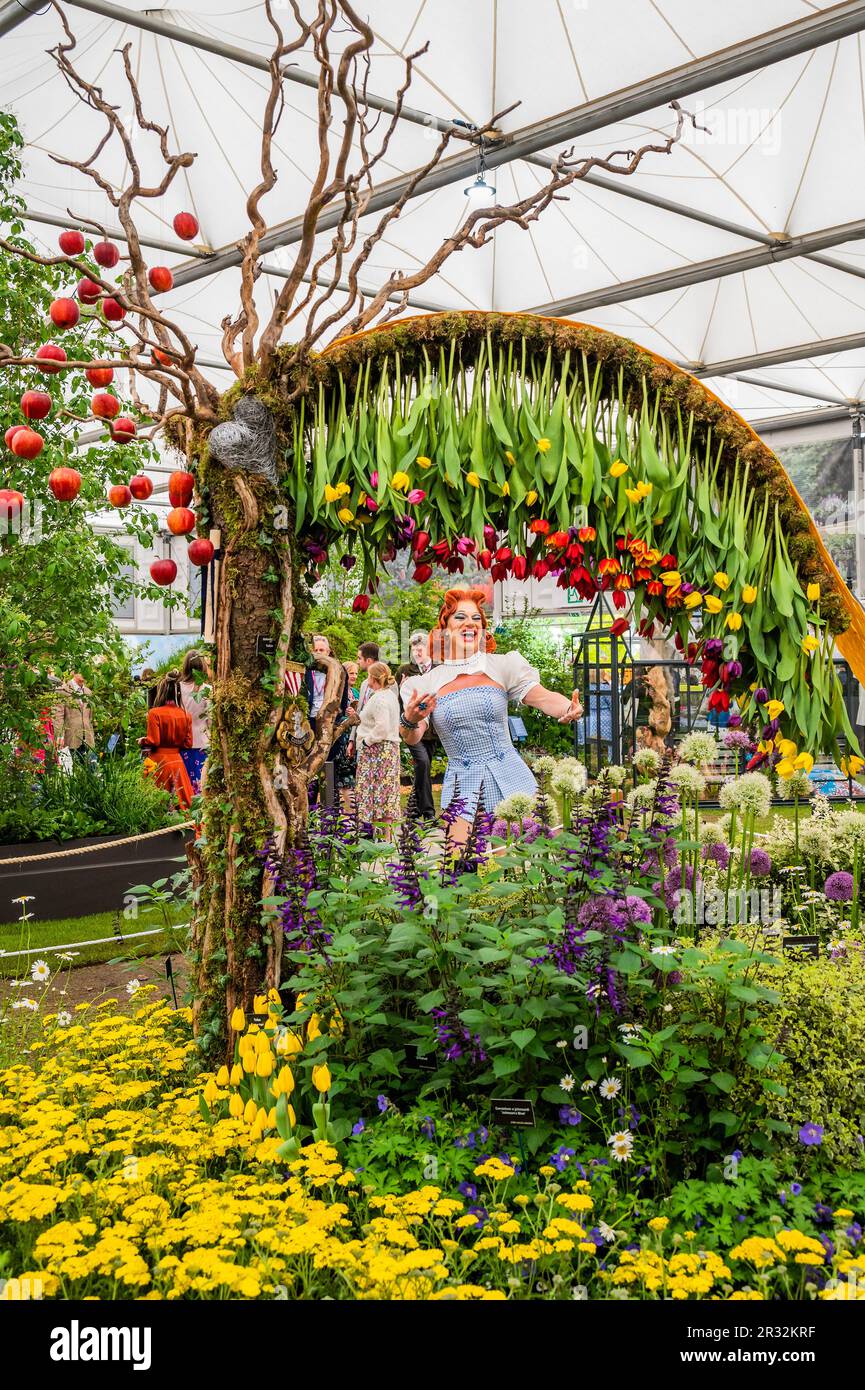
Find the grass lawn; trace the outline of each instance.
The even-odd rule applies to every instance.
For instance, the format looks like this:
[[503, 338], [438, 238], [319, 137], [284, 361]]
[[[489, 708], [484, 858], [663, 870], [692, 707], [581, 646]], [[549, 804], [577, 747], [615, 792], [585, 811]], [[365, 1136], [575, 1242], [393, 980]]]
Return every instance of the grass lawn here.
[[[26, 976], [34, 960], [44, 958], [53, 969], [57, 966], [56, 953], [70, 947], [75, 952], [74, 966], [151, 956], [186, 946], [187, 938], [185, 930], [167, 930], [164, 913], [153, 907], [140, 910], [135, 919], [125, 920], [121, 914], [106, 912], [81, 917], [42, 921], [37, 918], [22, 922], [0, 925], [0, 978]], [[176, 905], [169, 908], [169, 923], [181, 927], [188, 919], [188, 906]], [[137, 937], [133, 934], [156, 928], [161, 928], [155, 935]], [[87, 946], [71, 946], [79, 942], [97, 942]]]

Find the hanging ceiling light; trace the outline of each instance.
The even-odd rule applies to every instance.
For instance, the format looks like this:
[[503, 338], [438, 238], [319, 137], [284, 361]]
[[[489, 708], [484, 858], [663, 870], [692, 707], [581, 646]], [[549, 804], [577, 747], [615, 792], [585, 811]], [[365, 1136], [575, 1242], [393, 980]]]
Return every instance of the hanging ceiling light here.
[[494, 205], [496, 201], [496, 187], [486, 180], [485, 151], [484, 138], [481, 134], [479, 143], [478, 166], [476, 177], [474, 181], [464, 189], [464, 193], [472, 209]]

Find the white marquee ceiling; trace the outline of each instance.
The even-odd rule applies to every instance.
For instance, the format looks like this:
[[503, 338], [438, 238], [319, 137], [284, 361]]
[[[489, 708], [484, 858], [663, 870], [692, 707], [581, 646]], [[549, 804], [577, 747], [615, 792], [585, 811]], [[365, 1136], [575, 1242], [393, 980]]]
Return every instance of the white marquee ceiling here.
[[[750, 381], [707, 375], [711, 388], [754, 422], [865, 398], [865, 38], [856, 32], [682, 98], [708, 129], [693, 131], [669, 156], [648, 156], [629, 186], [738, 226], [746, 237], [587, 183], [575, 185], [566, 201], [551, 206], [529, 232], [503, 226], [488, 249], [462, 252], [417, 294], [426, 305], [514, 310], [574, 303], [573, 316], [623, 334], [686, 365], [717, 364], [858, 334], [863, 344], [824, 355], [738, 368]], [[502, 124], [511, 133], [783, 25], [854, 11], [865, 30], [865, 5], [782, 0], [531, 0], [367, 0], [364, 9], [377, 35], [368, 88], [390, 98], [400, 80], [403, 54], [429, 41], [407, 100], [434, 116], [483, 124], [494, 111], [522, 102]], [[245, 233], [244, 199], [258, 177], [257, 130], [268, 78], [260, 70], [69, 4], [81, 71], [124, 110], [130, 106], [117, 51], [128, 40], [148, 115], [171, 124], [174, 142], [199, 157], [166, 198], [140, 208], [141, 234], [178, 245], [177, 252], [151, 252], [154, 262], [178, 267], [190, 259], [170, 226], [182, 206], [198, 215], [204, 246], [224, 249]], [[80, 173], [57, 167], [49, 155], [87, 156], [103, 131], [101, 119], [79, 105], [46, 53], [62, 32], [51, 10], [30, 16], [4, 34], [0, 101], [19, 116], [27, 142], [23, 194], [33, 212], [65, 218], [68, 211], [116, 225], [111, 209]], [[287, 81], [285, 114], [274, 146], [280, 182], [262, 207], [271, 225], [289, 220], [305, 207], [315, 156], [315, 92]], [[455, 228], [464, 212], [463, 179], [414, 199], [371, 260], [364, 281], [373, 286], [393, 267], [412, 268]], [[763, 247], [770, 234], [798, 237], [856, 222], [860, 232], [822, 250], [835, 266], [798, 256], [681, 286], [636, 296], [630, 282]], [[184, 8], [145, 9], [140, 0], [124, 0], [121, 6], [265, 57], [271, 44], [263, 4], [237, 0], [189, 0]], [[165, 300], [208, 359], [219, 359], [219, 322], [238, 305], [238, 271], [231, 268], [177, 287]], [[574, 141], [576, 154], [605, 154], [669, 132], [674, 118], [666, 105], [609, 122]], [[436, 133], [405, 120], [380, 167], [383, 181], [424, 164]], [[526, 194], [545, 174], [538, 165], [521, 158], [494, 171], [501, 202]], [[33, 221], [29, 228], [38, 247], [54, 250], [58, 229]], [[115, 183], [125, 174], [120, 151], [107, 152], [100, 166]], [[257, 290], [264, 307], [280, 280], [262, 276]], [[270, 264], [291, 265], [292, 247], [270, 253]], [[605, 289], [608, 302], [581, 309], [580, 302]], [[291, 10], [278, 2], [275, 10], [288, 29]], [[141, 140], [142, 158], [154, 174], [158, 167]], [[312, 70], [312, 55], [300, 54], [299, 66]]]

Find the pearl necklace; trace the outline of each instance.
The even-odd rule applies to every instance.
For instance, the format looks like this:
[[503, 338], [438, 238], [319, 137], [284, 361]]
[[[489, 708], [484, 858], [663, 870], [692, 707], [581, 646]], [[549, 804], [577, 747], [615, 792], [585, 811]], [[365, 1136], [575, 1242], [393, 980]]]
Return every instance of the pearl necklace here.
[[449, 658], [445, 658], [440, 665], [458, 667], [467, 667], [486, 657], [487, 653], [479, 651], [470, 657], [461, 659]]

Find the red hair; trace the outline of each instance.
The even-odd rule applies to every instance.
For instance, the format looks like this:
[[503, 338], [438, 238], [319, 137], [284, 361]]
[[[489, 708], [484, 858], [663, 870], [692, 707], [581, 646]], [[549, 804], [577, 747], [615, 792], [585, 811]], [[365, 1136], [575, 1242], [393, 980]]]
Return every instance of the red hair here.
[[436, 635], [445, 629], [449, 620], [456, 611], [460, 604], [467, 601], [473, 602], [481, 614], [485, 641], [485, 650], [490, 653], [495, 650], [495, 638], [488, 630], [487, 614], [485, 608], [486, 594], [483, 589], [455, 589], [446, 591], [436, 626], [430, 634], [430, 649], [432, 657], [441, 659], [442, 653], [435, 651]]

